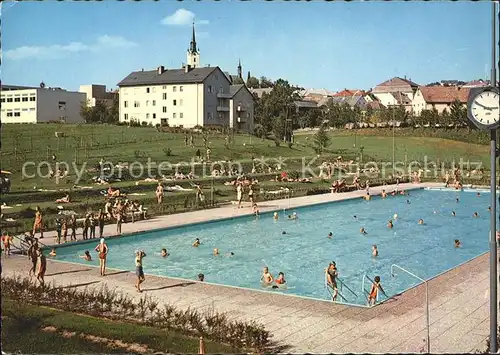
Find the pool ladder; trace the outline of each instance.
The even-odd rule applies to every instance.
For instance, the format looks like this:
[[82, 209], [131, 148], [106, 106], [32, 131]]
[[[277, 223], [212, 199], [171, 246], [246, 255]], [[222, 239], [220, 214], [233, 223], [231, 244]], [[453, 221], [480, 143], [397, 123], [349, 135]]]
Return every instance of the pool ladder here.
[[[337, 276], [336, 280], [339, 286], [340, 286], [337, 291], [338, 297], [339, 295], [344, 302], [348, 302], [347, 298], [342, 294], [344, 288], [350, 292], [356, 299], [358, 296], [354, 291], [345, 284], [343, 280], [338, 277]], [[331, 299], [333, 299], [333, 294], [331, 290], [331, 286], [329, 286], [326, 271], [325, 274], [325, 287]]]

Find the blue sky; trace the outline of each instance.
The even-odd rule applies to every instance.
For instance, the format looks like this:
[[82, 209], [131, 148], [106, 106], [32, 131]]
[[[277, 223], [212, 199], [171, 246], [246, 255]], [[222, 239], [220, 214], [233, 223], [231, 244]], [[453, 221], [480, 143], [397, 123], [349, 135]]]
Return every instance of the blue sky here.
[[489, 2], [349, 2], [277, 2], [207, 1], [119, 2], [110, 0], [99, 2], [38, 2], [4, 3], [2, 21], [2, 47], [3, 51], [2, 80], [3, 84], [38, 85], [42, 80], [48, 85], [76, 91], [81, 84], [104, 84], [112, 88], [133, 70], [153, 69], [160, 65], [176, 69], [185, 61], [191, 35], [191, 23], [194, 15], [202, 65], [218, 66], [234, 74], [240, 57], [244, 73], [276, 79], [283, 78], [303, 87], [336, 90], [347, 88], [368, 89], [394, 76], [405, 76], [420, 84], [446, 79], [468, 80], [489, 77], [491, 65], [490, 45], [491, 7]]

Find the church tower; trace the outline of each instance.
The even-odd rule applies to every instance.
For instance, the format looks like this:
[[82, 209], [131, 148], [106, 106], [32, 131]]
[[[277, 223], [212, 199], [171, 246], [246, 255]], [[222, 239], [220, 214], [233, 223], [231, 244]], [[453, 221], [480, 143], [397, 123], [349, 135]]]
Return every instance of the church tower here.
[[239, 60], [239, 64], [237, 68], [238, 72], [238, 74], [237, 74], [240, 79], [242, 79], [242, 71], [241, 60]]
[[191, 66], [191, 68], [196, 68], [200, 66], [200, 57], [196, 42], [195, 35], [195, 29], [194, 24], [193, 22], [192, 39], [190, 43], [190, 46], [187, 52], [187, 65]]

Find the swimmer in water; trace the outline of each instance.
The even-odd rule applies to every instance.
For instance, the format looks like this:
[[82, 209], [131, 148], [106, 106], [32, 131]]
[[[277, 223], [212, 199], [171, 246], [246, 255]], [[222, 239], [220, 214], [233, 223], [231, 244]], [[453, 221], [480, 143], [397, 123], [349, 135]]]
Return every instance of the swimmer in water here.
[[286, 231], [282, 231], [282, 235], [288, 234], [286, 232]]
[[205, 274], [201, 273], [199, 274], [198, 275], [198, 281], [203, 282], [204, 280], [204, 275]]
[[56, 255], [56, 249], [54, 248], [52, 248], [51, 253], [50, 251], [49, 256], [51, 256], [55, 257]]
[[454, 211], [452, 211], [452, 216], [456, 216], [456, 212]]
[[424, 225], [424, 220], [423, 219], [419, 219], [418, 224], [420, 225]]
[[381, 196], [382, 198], [386, 198], [387, 196], [387, 194], [385, 190], [386, 189], [382, 190]]
[[473, 216], [474, 218], [478, 218], [479, 216], [477, 212], [474, 212]]
[[461, 243], [457, 238], [456, 240], [455, 238], [454, 243], [455, 248], [457, 248], [461, 247]]
[[275, 281], [275, 283], [278, 285], [273, 285], [272, 288], [279, 288], [279, 285], [283, 285], [287, 282], [286, 281], [284, 277], [284, 273], [283, 272], [279, 272], [278, 277]]
[[371, 197], [368, 191], [365, 196], [363, 198], [367, 201], [371, 200]]
[[214, 248], [213, 250], [213, 254], [214, 256], [218, 256], [219, 254], [219, 249], [218, 248]]
[[274, 212], [273, 217], [273, 218], [276, 222], [279, 218], [278, 212]]
[[264, 267], [262, 276], [261, 277], [261, 282], [267, 285], [271, 284], [274, 280], [273, 276], [270, 273], [268, 267]]
[[488, 209], [488, 211], [492, 212], [491, 211], [491, 206], [489, 206]]
[[378, 249], [376, 245], [372, 245], [372, 255], [373, 257], [377, 257], [378, 255]]
[[406, 200], [407, 205], [408, 204], [411, 204], [410, 200]]
[[478, 197], [480, 197], [480, 193], [478, 191], [476, 195]]
[[291, 220], [296, 220], [298, 217], [296, 212], [292, 212], [294, 213], [292, 215], [288, 215], [288, 219]]
[[388, 228], [392, 229], [393, 228], [393, 224], [392, 220], [389, 220], [387, 226]]
[[357, 215], [354, 215], [353, 218], [356, 219], [358, 218]]
[[201, 243], [199, 238], [196, 238], [192, 245], [194, 247], [198, 247]]
[[456, 198], [456, 202], [459, 203], [460, 202], [459, 198]]
[[360, 229], [360, 233], [364, 235], [368, 234], [367, 233], [366, 231], [363, 227], [361, 228]]
[[89, 251], [87, 250], [83, 253], [85, 254], [79, 257], [87, 261], [92, 261], [92, 259]]
[[329, 232], [327, 237], [331, 239], [333, 237], [333, 233], [331, 232]]
[[161, 257], [168, 257], [169, 255], [169, 253], [168, 253], [166, 248], [162, 248], [161, 253], [161, 255], [160, 253]]
[[398, 215], [396, 212], [393, 216], [394, 221], [395, 220], [398, 219]]
[[234, 252], [230, 252], [225, 254], [226, 257], [230, 257], [234, 256]]

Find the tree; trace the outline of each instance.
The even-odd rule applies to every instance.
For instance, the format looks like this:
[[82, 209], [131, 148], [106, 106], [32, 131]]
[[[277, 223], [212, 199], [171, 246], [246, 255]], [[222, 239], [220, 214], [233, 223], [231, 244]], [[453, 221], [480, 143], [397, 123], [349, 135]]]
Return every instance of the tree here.
[[92, 123], [93, 121], [93, 110], [91, 106], [90, 105], [90, 100], [85, 101], [87, 102], [82, 102], [80, 106], [80, 115], [84, 120], [87, 123]]
[[107, 123], [114, 124], [118, 123], [119, 121], [119, 96], [115, 95], [113, 99], [113, 102], [111, 107], [109, 107], [108, 112], [107, 119]]
[[245, 84], [243, 79], [239, 77], [234, 77], [232, 80], [232, 85], [236, 85]]
[[314, 141], [315, 149], [318, 154], [322, 154], [325, 148], [329, 145], [330, 141], [330, 140], [326, 131], [326, 128], [324, 124], [322, 124], [319, 129], [314, 136]]
[[316, 108], [312, 108], [314, 109], [309, 109], [306, 113], [299, 116], [298, 119], [298, 124], [300, 128], [312, 127], [316, 127], [320, 125], [322, 118], [321, 110]]
[[283, 115], [279, 115], [281, 116], [273, 117], [272, 122], [272, 131], [275, 137], [275, 140], [279, 140], [279, 141], [286, 137], [287, 132], [286, 131], [285, 117]]
[[260, 87], [263, 88], [270, 88], [274, 86], [273, 82], [265, 77], [266, 76], [262, 76], [260, 79]]
[[247, 83], [246, 84], [248, 88], [259, 88], [259, 83], [258, 79], [254, 77], [251, 77], [247, 79]]
[[256, 124], [254, 127], [254, 132], [256, 136], [261, 138], [264, 139], [266, 135], [266, 132], [263, 125], [259, 124]]
[[450, 121], [455, 125], [469, 125], [469, 121], [467, 118], [467, 110], [458, 99], [455, 99], [451, 105], [450, 110]]

